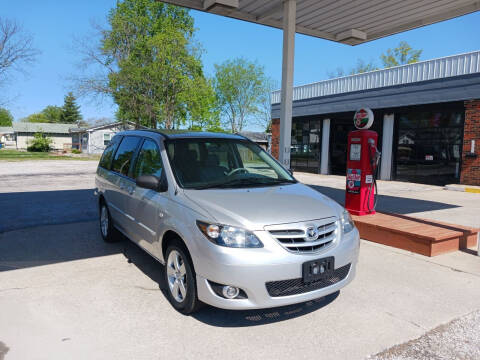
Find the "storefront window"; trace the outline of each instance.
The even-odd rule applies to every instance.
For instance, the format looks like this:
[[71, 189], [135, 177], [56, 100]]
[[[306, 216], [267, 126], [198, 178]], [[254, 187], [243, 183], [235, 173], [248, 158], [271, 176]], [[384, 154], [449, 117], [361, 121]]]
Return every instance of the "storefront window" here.
[[298, 171], [302, 171], [318, 173], [320, 165], [320, 160], [321, 124], [321, 120], [317, 118], [294, 118], [292, 122], [291, 155], [291, 168]]
[[458, 182], [460, 169], [461, 150], [464, 116], [463, 106], [445, 105], [439, 105], [430, 107], [413, 107], [395, 114], [397, 126], [396, 133], [397, 144], [394, 169], [395, 179], [399, 180], [440, 185]]

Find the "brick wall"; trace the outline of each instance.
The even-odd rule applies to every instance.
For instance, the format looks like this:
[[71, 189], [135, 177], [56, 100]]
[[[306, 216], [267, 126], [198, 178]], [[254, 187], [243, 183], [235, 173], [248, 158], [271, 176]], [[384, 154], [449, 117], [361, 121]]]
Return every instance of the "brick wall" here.
[[272, 119], [271, 134], [272, 132], [271, 149], [271, 155], [277, 159], [279, 158], [279, 147], [280, 127], [280, 119]]
[[[465, 102], [465, 113], [464, 136], [462, 156], [462, 165], [460, 182], [463, 184], [474, 185], [480, 185], [480, 100], [470, 100]], [[466, 156], [471, 151], [471, 140], [475, 140], [475, 152], [477, 156], [476, 158]]]

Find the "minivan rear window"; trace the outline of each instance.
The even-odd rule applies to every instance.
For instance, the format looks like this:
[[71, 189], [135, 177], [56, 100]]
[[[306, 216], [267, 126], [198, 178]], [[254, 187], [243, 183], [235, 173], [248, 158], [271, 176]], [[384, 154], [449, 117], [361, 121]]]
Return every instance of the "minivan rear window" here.
[[133, 156], [136, 150], [140, 140], [140, 138], [135, 136], [125, 136], [119, 146], [117, 151], [115, 154], [112, 165], [112, 170], [121, 174], [128, 176], [129, 171]]

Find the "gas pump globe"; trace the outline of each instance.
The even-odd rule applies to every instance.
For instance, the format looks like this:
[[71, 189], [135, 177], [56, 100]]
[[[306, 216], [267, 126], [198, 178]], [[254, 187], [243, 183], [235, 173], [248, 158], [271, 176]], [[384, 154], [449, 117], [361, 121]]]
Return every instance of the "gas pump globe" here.
[[377, 188], [376, 183], [376, 179], [380, 154], [377, 148], [378, 139], [378, 135], [375, 131], [369, 130], [374, 120], [374, 116], [372, 110], [368, 108], [361, 108], [355, 113], [354, 120], [355, 127], [359, 130], [351, 131], [348, 136], [347, 149], [346, 193], [345, 207], [352, 215], [361, 215], [375, 214], [376, 196]]

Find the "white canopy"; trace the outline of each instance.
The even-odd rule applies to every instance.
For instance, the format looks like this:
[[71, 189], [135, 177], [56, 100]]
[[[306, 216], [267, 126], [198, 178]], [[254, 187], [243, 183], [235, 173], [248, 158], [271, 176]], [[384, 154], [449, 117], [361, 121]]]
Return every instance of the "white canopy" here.
[[456, 17], [480, 10], [480, 1], [476, 0], [166, 0], [165, 2], [215, 14], [284, 29], [280, 131], [279, 159], [285, 167], [290, 168], [290, 143], [293, 85], [294, 43], [295, 32], [350, 45], [356, 45], [376, 39]]
[[[472, 0], [330, 0], [296, 0], [296, 32], [347, 44], [354, 45], [397, 33], [459, 16], [480, 10], [480, 2]], [[166, 2], [202, 11], [283, 29], [283, 0], [166, 0]]]

